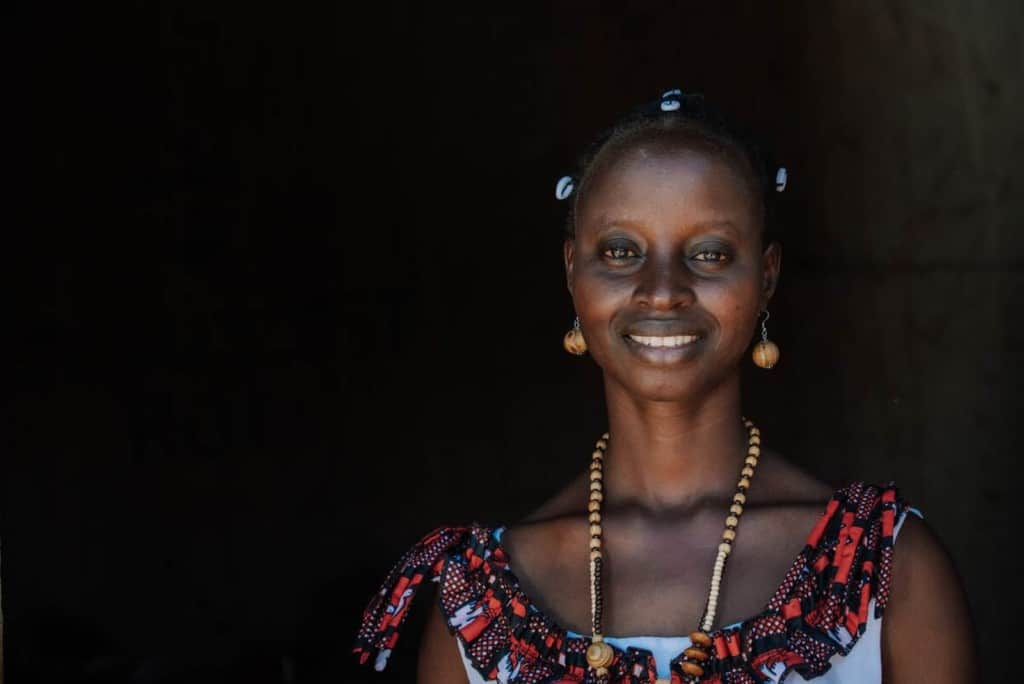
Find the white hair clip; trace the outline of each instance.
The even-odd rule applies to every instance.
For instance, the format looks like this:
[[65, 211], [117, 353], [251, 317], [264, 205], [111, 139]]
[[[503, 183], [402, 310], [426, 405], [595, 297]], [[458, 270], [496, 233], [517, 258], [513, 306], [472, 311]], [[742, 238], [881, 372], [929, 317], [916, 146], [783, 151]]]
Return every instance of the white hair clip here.
[[663, 111], [674, 111], [680, 109], [681, 105], [680, 98], [683, 92], [679, 89], [673, 89], [664, 92], [661, 97], [660, 109]]
[[779, 167], [776, 174], [775, 183], [775, 188], [777, 192], [783, 192], [786, 188], [788, 176], [786, 167]]
[[558, 200], [564, 200], [570, 196], [574, 189], [574, 177], [566, 175], [559, 179], [557, 183], [555, 195]]

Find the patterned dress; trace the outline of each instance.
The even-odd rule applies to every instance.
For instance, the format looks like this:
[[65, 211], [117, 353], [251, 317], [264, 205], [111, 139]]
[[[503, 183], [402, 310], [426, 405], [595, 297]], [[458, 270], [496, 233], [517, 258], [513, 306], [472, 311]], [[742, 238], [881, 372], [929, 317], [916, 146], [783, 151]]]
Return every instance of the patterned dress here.
[[[908, 509], [895, 487], [855, 482], [835, 492], [780, 585], [760, 614], [710, 633], [714, 645], [699, 682], [719, 684], [753, 684], [763, 682], [796, 682], [820, 678], [823, 684], [880, 681], [879, 637], [882, 614], [889, 598], [895, 534]], [[425, 537], [401, 558], [365, 611], [354, 650], [362, 664], [372, 660], [381, 671], [396, 644], [410, 604], [425, 579], [439, 583], [439, 606], [462, 654], [470, 681], [516, 684], [594, 684], [584, 656], [591, 639], [562, 628], [533, 605], [521, 589], [500, 541], [504, 527], [469, 526], [440, 528]], [[654, 653], [671, 644], [680, 647], [661, 674], [675, 684], [689, 681], [680, 669], [684, 637], [609, 640], [615, 653], [611, 682], [654, 684], [659, 675]]]

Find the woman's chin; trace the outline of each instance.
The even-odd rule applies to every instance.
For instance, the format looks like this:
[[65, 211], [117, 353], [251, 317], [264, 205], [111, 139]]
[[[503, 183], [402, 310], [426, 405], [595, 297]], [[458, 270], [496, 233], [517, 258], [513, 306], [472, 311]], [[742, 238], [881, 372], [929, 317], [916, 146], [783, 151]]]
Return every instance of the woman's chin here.
[[662, 402], [692, 402], [694, 398], [706, 393], [706, 383], [702, 381], [691, 372], [680, 372], [670, 373], [649, 370], [626, 369], [625, 372], [613, 373], [609, 379], [626, 394], [641, 401]]

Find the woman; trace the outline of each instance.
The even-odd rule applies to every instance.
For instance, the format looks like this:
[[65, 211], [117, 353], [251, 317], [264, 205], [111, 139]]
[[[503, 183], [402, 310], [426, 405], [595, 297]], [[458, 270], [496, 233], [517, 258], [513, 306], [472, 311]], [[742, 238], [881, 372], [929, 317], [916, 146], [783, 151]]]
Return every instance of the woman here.
[[781, 275], [781, 246], [767, 232], [772, 194], [785, 189], [786, 170], [768, 168], [757, 151], [697, 97], [670, 90], [649, 106], [639, 108], [602, 135], [582, 160], [579, 173], [558, 182], [557, 195], [573, 200], [564, 252], [567, 283], [578, 317], [565, 342], [569, 352], [588, 353], [603, 371], [609, 430], [596, 444], [590, 468], [515, 526], [444, 528], [429, 535], [402, 559], [365, 613], [355, 652], [382, 669], [422, 579], [439, 582], [439, 607], [430, 616], [419, 659], [419, 682], [795, 682], [965, 682], [975, 678], [973, 639], [965, 598], [951, 563], [936, 537], [893, 488], [856, 482], [836, 491], [793, 465], [761, 441], [760, 430], [741, 414], [740, 368], [760, 321], [762, 339], [754, 348], [755, 363], [770, 369], [779, 351], [767, 338], [767, 309]]

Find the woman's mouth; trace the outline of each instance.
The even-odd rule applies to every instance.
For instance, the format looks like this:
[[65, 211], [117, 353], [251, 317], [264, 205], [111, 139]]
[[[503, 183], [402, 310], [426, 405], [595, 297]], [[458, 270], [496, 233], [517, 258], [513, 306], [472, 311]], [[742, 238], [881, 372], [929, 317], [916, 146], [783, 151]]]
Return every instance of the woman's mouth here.
[[665, 336], [645, 336], [630, 334], [625, 337], [630, 340], [642, 346], [652, 348], [680, 348], [693, 343], [699, 340], [700, 336], [696, 334]]
[[635, 356], [646, 364], [661, 366], [672, 365], [688, 362], [696, 358], [705, 338], [702, 334], [698, 333], [667, 335], [644, 335], [629, 333], [622, 337], [626, 346]]

